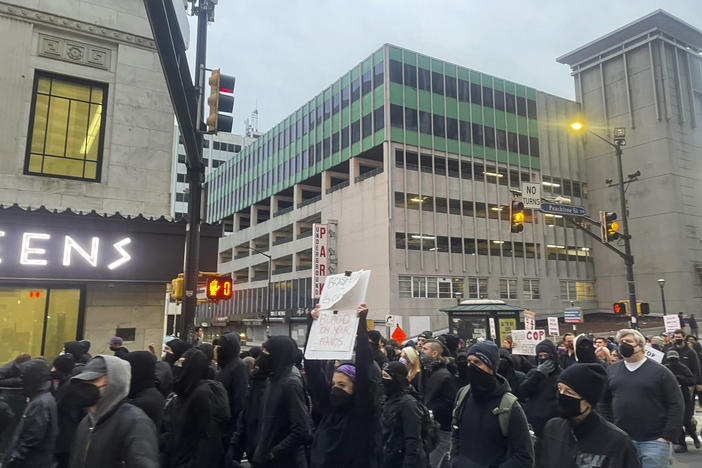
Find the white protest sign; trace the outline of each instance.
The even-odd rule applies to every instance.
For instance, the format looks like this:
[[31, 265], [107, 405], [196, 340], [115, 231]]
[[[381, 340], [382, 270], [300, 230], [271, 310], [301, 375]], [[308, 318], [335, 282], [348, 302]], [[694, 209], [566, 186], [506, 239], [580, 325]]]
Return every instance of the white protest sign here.
[[535, 313], [533, 312], [528, 310], [523, 310], [524, 318], [525, 329], [530, 330], [534, 330], [535, 328], [536, 323], [535, 318]]
[[496, 332], [495, 319], [491, 317], [489, 319], [490, 335], [490, 339], [495, 339], [497, 335], [496, 336]]
[[319, 318], [313, 322], [305, 352], [305, 359], [330, 360], [346, 360], [352, 357], [358, 323], [356, 312], [358, 305], [364, 303], [370, 275], [370, 270], [361, 270], [348, 275], [344, 274], [327, 276], [325, 282], [320, 300]]
[[667, 333], [671, 333], [680, 328], [680, 321], [678, 315], [666, 315], [662, 318], [664, 318], [665, 332]]
[[522, 182], [521, 186], [522, 196], [522, 201], [524, 205], [524, 208], [539, 209], [541, 206], [541, 187], [539, 183]]
[[511, 335], [512, 335], [513, 343], [512, 354], [527, 355], [536, 355], [535, 346], [546, 338], [546, 332], [543, 330], [512, 330]]
[[557, 336], [560, 335], [558, 322], [558, 318], [556, 317], [549, 317], [547, 318], [548, 324], [548, 331], [549, 335], [553, 336]]
[[644, 347], [644, 353], [646, 357], [651, 359], [661, 364], [664, 357], [664, 353], [655, 349], [648, 344]]

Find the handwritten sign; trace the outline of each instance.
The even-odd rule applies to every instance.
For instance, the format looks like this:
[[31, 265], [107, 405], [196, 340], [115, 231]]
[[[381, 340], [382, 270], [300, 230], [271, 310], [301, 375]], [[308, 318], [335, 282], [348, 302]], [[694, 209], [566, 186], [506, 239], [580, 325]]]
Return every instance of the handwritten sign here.
[[319, 302], [320, 306], [319, 318], [313, 322], [305, 352], [305, 359], [346, 360], [352, 357], [358, 323], [356, 312], [358, 305], [364, 303], [370, 275], [370, 270], [359, 270], [348, 275], [342, 274], [327, 276], [325, 282]]
[[655, 349], [650, 345], [647, 344], [644, 348], [644, 353], [646, 357], [651, 359], [661, 364], [664, 357], [664, 353]]
[[511, 335], [513, 340], [514, 346], [512, 350], [512, 354], [527, 355], [536, 355], [535, 346], [546, 338], [546, 332], [543, 330], [512, 330]]
[[528, 310], [524, 310], [523, 312], [525, 328], [527, 330], [534, 330], [535, 328], [536, 323], [535, 318], [535, 313]]
[[680, 323], [679, 317], [676, 315], [666, 315], [662, 318], [664, 318], [665, 332], [668, 333], [672, 333], [676, 330], [681, 328]]
[[547, 319], [548, 323], [548, 327], [549, 335], [554, 336], [556, 336], [560, 334], [559, 329], [558, 318], [556, 317], [548, 317]]

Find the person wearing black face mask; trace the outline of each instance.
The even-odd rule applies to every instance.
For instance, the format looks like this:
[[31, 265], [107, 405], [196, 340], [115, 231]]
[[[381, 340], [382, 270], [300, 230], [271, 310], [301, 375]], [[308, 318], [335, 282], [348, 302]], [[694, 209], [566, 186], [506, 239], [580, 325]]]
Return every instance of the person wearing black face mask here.
[[605, 388], [607, 380], [606, 371], [599, 363], [573, 364], [558, 376], [558, 405], [560, 416], [552, 419], [546, 424], [542, 437], [538, 441], [539, 446], [537, 462], [537, 466], [544, 468], [576, 468], [582, 466], [593, 466], [613, 468], [637, 468], [641, 466], [635, 447], [625, 432], [608, 422], [596, 412], [595, 407], [600, 399]]
[[684, 403], [684, 416], [683, 421], [685, 430], [678, 441], [678, 446], [674, 452], [681, 453], [687, 452], [687, 444], [685, 438], [686, 433], [692, 438], [696, 448], [700, 449], [700, 441], [696, 433], [696, 421], [694, 418], [694, 411], [691, 388], [694, 388], [694, 376], [688, 367], [680, 362], [680, 358], [679, 354], [674, 348], [666, 353], [664, 366], [668, 368], [675, 377], [679, 384]]
[[427, 468], [427, 455], [424, 450], [421, 430], [422, 414], [419, 403], [409, 392], [408, 371], [405, 365], [399, 362], [392, 362], [383, 367], [382, 380], [383, 389], [387, 398], [382, 410], [380, 422], [382, 434], [382, 444], [380, 448], [382, 459], [380, 463], [382, 468]]
[[[334, 370], [330, 380], [325, 371], [325, 361], [315, 360], [305, 360], [305, 367], [307, 383], [313, 405], [319, 413], [321, 419], [314, 434], [310, 455], [310, 468], [341, 468], [366, 467], [372, 468], [377, 466], [376, 447], [374, 438], [378, 425], [378, 406], [375, 396], [377, 391], [375, 382], [370, 373], [373, 362], [371, 347], [369, 342], [366, 321], [368, 310], [364, 304], [356, 309], [359, 320], [356, 337], [355, 364], [342, 364]], [[308, 330], [319, 315], [317, 307], [308, 317]]]
[[530, 370], [519, 389], [519, 394], [526, 402], [526, 414], [529, 422], [532, 426], [537, 437], [540, 436], [547, 421], [558, 414], [558, 410], [556, 398], [556, 390], [557, 380], [561, 371], [557, 351], [553, 342], [547, 339], [537, 344], [536, 349], [538, 366], [534, 369]]
[[499, 364], [498, 373], [506, 379], [509, 384], [513, 394], [519, 397], [519, 389], [522, 383], [526, 378], [526, 374], [514, 368], [513, 355], [509, 353], [509, 351], [503, 348], [500, 348], [499, 353]]
[[675, 377], [663, 366], [645, 356], [644, 351], [645, 339], [637, 329], [621, 329], [617, 334], [616, 340], [619, 344], [619, 352], [624, 359], [607, 367], [608, 385], [598, 409], [601, 414], [627, 433], [631, 438], [644, 466], [668, 466], [671, 462], [671, 441], [678, 441], [683, 423], [683, 399]]
[[459, 390], [455, 409], [453, 413], [450, 460], [453, 467], [491, 467], [495, 466], [532, 467], [534, 458], [526, 416], [504, 377], [498, 374], [499, 360], [498, 348], [493, 342], [483, 341], [472, 346], [468, 353], [469, 365], [467, 371], [470, 385]]
[[[72, 378], [70, 390], [81, 406], [87, 407], [88, 411], [76, 430], [75, 439], [72, 447], [70, 464], [71, 468], [115, 468], [127, 466], [136, 466], [157, 468], [159, 463], [157, 433], [153, 421], [139, 408], [125, 401], [129, 392], [131, 375], [130, 364], [126, 361], [113, 356], [100, 355], [93, 358], [83, 367], [82, 372]], [[139, 460], [138, 466], [134, 460]]]

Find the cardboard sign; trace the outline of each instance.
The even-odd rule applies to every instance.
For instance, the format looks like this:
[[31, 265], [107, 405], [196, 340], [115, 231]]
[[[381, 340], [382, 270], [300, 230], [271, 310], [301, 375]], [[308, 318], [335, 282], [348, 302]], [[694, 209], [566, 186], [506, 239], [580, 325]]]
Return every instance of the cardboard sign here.
[[655, 349], [648, 344], [644, 347], [644, 353], [646, 357], [651, 359], [661, 364], [664, 357], [664, 353]]
[[543, 330], [512, 330], [511, 335], [513, 340], [514, 346], [512, 349], [512, 354], [529, 355], [536, 355], [535, 346], [546, 338], [546, 332]]
[[362, 270], [352, 273], [327, 276], [325, 282], [320, 300], [319, 318], [313, 322], [305, 352], [305, 358], [315, 360], [349, 360], [352, 356], [359, 319], [356, 315], [356, 309], [360, 304], [364, 303], [370, 274], [370, 270]]
[[676, 315], [666, 315], [662, 318], [664, 318], [665, 332], [668, 333], [672, 333], [676, 330], [681, 328], [680, 323], [679, 317]]
[[547, 318], [548, 324], [548, 331], [549, 335], [553, 336], [557, 336], [560, 335], [559, 329], [558, 318], [556, 317], [549, 317]]
[[534, 330], [535, 328], [535, 313], [528, 310], [523, 310], [525, 328], [527, 330]]

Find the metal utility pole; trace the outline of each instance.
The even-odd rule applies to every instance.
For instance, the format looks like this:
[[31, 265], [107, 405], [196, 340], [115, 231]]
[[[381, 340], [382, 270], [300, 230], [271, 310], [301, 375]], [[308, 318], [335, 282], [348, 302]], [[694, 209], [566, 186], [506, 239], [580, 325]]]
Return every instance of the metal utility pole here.
[[204, 85], [207, 38], [207, 26], [209, 10], [212, 6], [209, 0], [199, 0], [198, 5], [195, 9], [198, 20], [196, 48], [196, 57], [194, 70], [196, 99], [197, 99], [196, 119], [193, 125], [196, 131], [197, 146], [199, 150], [197, 164], [188, 164], [187, 175], [189, 186], [188, 221], [186, 233], [186, 240], [184, 258], [184, 290], [182, 311], [181, 338], [191, 344], [194, 338], [199, 266], [200, 234], [202, 194], [202, 184], [204, 180], [204, 166], [202, 158], [203, 137], [202, 130], [202, 121], [204, 102]]
[[271, 255], [265, 253], [252, 247], [248, 247], [248, 249], [256, 253], [260, 254], [264, 256], [268, 259], [268, 269], [267, 292], [267, 304], [266, 327], [266, 332], [267, 336], [270, 336], [270, 323], [272, 307], [272, 299], [271, 295], [272, 291], [271, 287], [272, 273], [272, 259]]
[[625, 193], [624, 178], [622, 162], [622, 145], [625, 144], [623, 128], [615, 128], [615, 144], [614, 144], [617, 163], [618, 175], [619, 183], [618, 188], [619, 192], [621, 216], [623, 232], [624, 246], [626, 256], [624, 258], [626, 269], [626, 278], [631, 311], [631, 321], [634, 327], [638, 329], [638, 315], [633, 267], [634, 261], [631, 250], [628, 222], [628, 217]]

